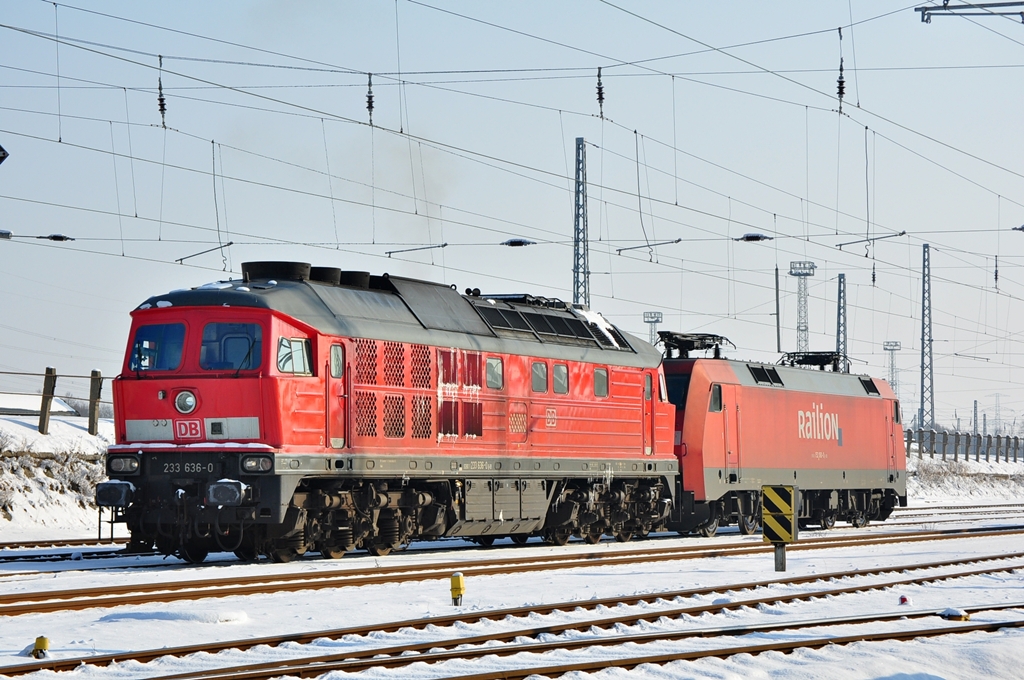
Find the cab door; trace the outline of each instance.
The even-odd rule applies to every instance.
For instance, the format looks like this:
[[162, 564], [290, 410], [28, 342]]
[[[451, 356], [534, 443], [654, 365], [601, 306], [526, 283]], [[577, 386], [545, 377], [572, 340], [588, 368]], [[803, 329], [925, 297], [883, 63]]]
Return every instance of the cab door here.
[[330, 448], [339, 449], [346, 447], [347, 415], [346, 403], [348, 395], [347, 382], [347, 374], [344, 347], [340, 344], [333, 344], [330, 349], [330, 354], [326, 371], [327, 411], [327, 426]]
[[653, 377], [651, 373], [644, 373], [643, 402], [642, 406], [643, 412], [643, 449], [644, 455], [654, 455], [654, 440], [655, 414], [654, 410], [655, 401], [653, 397]]
[[722, 385], [722, 408], [724, 415], [724, 420], [726, 459], [726, 481], [730, 483], [738, 483], [740, 455], [739, 445], [740, 439], [740, 409], [738, 399], [737, 389], [735, 385]]

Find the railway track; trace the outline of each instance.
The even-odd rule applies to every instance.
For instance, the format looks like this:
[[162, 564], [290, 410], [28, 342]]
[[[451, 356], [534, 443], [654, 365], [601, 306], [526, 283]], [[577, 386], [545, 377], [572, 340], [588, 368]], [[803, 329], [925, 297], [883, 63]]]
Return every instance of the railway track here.
[[[0, 563], [11, 562], [44, 562], [101, 560], [128, 556], [121, 551], [127, 544], [127, 538], [97, 539], [88, 538], [47, 541], [19, 541], [0, 543]], [[881, 527], [902, 527], [925, 523], [929, 524], [962, 523], [978, 518], [991, 519], [1024, 519], [1024, 503], [1006, 503], [981, 506], [933, 506], [896, 509], [891, 519], [882, 524], [874, 525]], [[10, 551], [25, 550], [37, 550], [43, 548], [64, 549], [60, 552], [20, 554], [21, 553], [5, 554]], [[113, 546], [108, 549], [68, 552], [67, 549], [93, 546]], [[431, 547], [419, 548], [416, 552], [439, 552], [453, 549], [423, 544]], [[941, 517], [954, 513], [965, 517], [960, 518], [930, 519], [924, 522], [918, 520], [927, 517]], [[167, 567], [165, 564], [131, 565], [131, 568]], [[131, 556], [155, 556], [160, 554], [151, 550], [144, 553], [132, 553]], [[650, 539], [677, 538], [675, 534], [663, 536], [651, 536]], [[816, 526], [801, 530], [807, 532], [820, 531]], [[852, 529], [852, 527], [838, 524], [834, 529]]]
[[[471, 561], [463, 560], [413, 565], [396, 565], [367, 569], [355, 568], [323, 570], [313, 573], [263, 574], [241, 577], [96, 587], [68, 590], [25, 592], [0, 595], [0, 616], [9, 616], [163, 602], [359, 586], [427, 580], [445, 579], [454, 571], [460, 571], [467, 577], [659, 562], [676, 560], [767, 553], [773, 550], [771, 546], [747, 542], [713, 546], [691, 546], [631, 549], [518, 557], [501, 557]], [[831, 536], [806, 540], [789, 546], [790, 551], [956, 539], [981, 536], [1024, 534], [1024, 527], [1013, 528], [945, 530], [887, 535]]]
[[[130, 660], [142, 663], [169, 656], [179, 657], [200, 652], [215, 653], [230, 649], [248, 649], [261, 645], [277, 646], [286, 642], [306, 644], [318, 639], [396, 632], [405, 629], [442, 628], [459, 622], [466, 624], [551, 614], [557, 611], [578, 610], [589, 611], [654, 602], [662, 603], [726, 592], [754, 591], [767, 587], [789, 587], [840, 580], [832, 587], [806, 591], [764, 594], [759, 597], [652, 609], [472, 636], [434, 638], [401, 645], [369, 647], [365, 649], [165, 676], [179, 680], [254, 679], [281, 676], [313, 677], [334, 670], [355, 672], [372, 667], [400, 667], [415, 663], [477, 658], [489, 655], [505, 656], [525, 652], [540, 652], [692, 638], [730, 637], [765, 632], [895, 620], [899, 618], [923, 618], [936, 615], [934, 610], [894, 612], [890, 614], [754, 625], [692, 629], [544, 641], [538, 641], [538, 637], [628, 625], [664, 618], [676, 618], [781, 603], [797, 602], [868, 591], [994, 574], [1024, 568], [1024, 553], [1009, 553], [969, 559], [890, 566], [852, 572], [838, 572], [610, 598], [557, 603], [549, 605], [470, 612], [390, 623], [313, 632], [128, 653], [45, 661], [0, 668], [0, 674], [14, 676], [43, 670], [60, 671], [73, 669], [84, 663], [95, 666]], [[1024, 603], [1003, 603], [964, 609], [971, 612], [1024, 608]], [[866, 577], [909, 572], [924, 572], [914, 576], [865, 584]], [[933, 573], [938, 569], [987, 563], [999, 564], [953, 572]], [[729, 653], [754, 653], [751, 647], [725, 647]], [[707, 656], [723, 656], [723, 650], [715, 650]], [[560, 671], [595, 669], [576, 666]], [[520, 677], [545, 671], [530, 669]], [[957, 625], [956, 632], [962, 632], [970, 626]], [[497, 647], [493, 643], [509, 643]]]

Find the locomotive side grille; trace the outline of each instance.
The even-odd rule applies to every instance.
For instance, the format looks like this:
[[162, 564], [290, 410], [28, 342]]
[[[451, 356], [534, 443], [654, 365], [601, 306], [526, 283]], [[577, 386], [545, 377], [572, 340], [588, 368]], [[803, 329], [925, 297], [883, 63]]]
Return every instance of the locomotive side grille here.
[[377, 406], [377, 396], [374, 392], [356, 391], [355, 395], [356, 417], [355, 415], [356, 435], [364, 437], [377, 437], [377, 418], [376, 414]]
[[399, 342], [387, 341], [383, 343], [383, 363], [382, 367], [384, 384], [390, 386], [403, 387], [405, 384], [405, 352], [404, 345]]
[[413, 388], [428, 389], [431, 387], [431, 353], [429, 347], [422, 345], [412, 345], [411, 352], [411, 383]]
[[383, 402], [383, 432], [385, 437], [390, 438], [404, 438], [405, 434], [405, 397], [401, 395], [385, 395]]
[[432, 419], [433, 409], [431, 396], [413, 396], [411, 399], [412, 415], [412, 439], [431, 439], [433, 435]]
[[361, 384], [372, 385], [377, 383], [377, 345], [376, 341], [365, 339], [357, 339], [355, 343], [356, 347], [356, 353], [355, 382]]

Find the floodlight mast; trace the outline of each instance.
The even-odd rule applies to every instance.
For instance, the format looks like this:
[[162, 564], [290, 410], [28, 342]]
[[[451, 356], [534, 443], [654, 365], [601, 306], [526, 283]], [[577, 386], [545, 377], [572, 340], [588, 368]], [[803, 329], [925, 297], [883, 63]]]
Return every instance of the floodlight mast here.
[[657, 328], [659, 324], [663, 321], [663, 313], [659, 311], [645, 311], [643, 314], [643, 318], [645, 323], [649, 324], [650, 328], [649, 341], [651, 345], [655, 345], [658, 339]]
[[891, 388], [899, 399], [898, 382], [898, 375], [895, 363], [895, 352], [901, 351], [901, 341], [883, 341], [883, 349], [889, 353], [888, 380]]
[[791, 261], [789, 275], [797, 277], [798, 281], [797, 338], [797, 352], [804, 353], [809, 352], [809, 330], [807, 300], [808, 295], [807, 288], [807, 278], [813, 276], [816, 266], [814, 262], [808, 261]]

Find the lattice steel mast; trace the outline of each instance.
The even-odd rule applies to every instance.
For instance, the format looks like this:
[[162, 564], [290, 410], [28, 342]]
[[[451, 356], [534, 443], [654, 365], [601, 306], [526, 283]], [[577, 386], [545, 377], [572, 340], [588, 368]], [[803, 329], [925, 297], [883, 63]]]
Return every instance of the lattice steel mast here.
[[839, 370], [843, 373], [850, 373], [850, 364], [848, 356], [847, 309], [846, 284], [845, 274], [841, 273], [838, 275], [837, 320], [836, 350], [839, 360]]
[[922, 429], [934, 429], [934, 401], [932, 335], [931, 296], [930, 271], [930, 246], [926, 242], [923, 246], [922, 283], [922, 301], [921, 360], [920, 406], [918, 416], [918, 427]]
[[583, 137], [578, 137], [576, 141], [574, 220], [573, 304], [589, 305], [589, 254], [587, 216], [586, 171], [585, 143]]
[[796, 277], [798, 281], [797, 312], [797, 352], [804, 353], [809, 351], [809, 331], [807, 297], [807, 278], [814, 275], [815, 263], [808, 261], [791, 261], [790, 275]]

